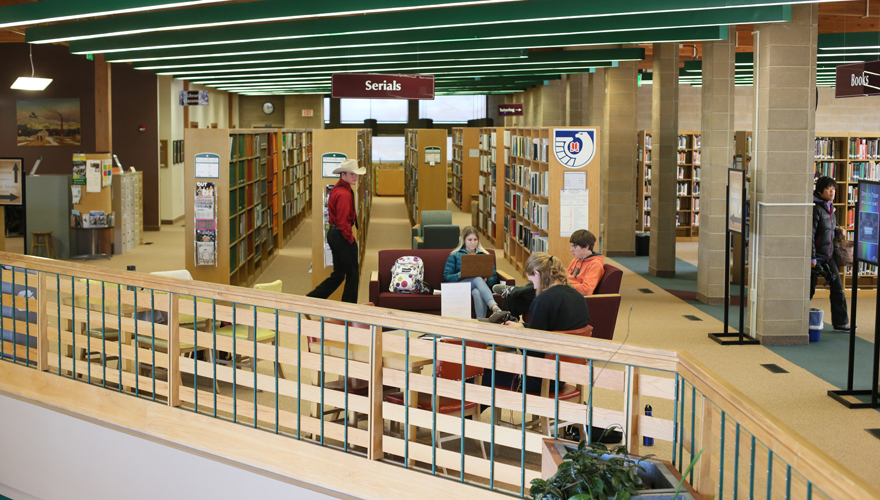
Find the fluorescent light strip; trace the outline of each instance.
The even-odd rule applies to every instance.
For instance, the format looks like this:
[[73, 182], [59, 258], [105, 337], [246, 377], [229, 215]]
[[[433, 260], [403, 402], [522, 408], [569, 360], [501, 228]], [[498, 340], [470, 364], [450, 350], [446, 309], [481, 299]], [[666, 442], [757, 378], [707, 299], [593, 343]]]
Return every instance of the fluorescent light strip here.
[[[114, 15], [126, 14], [171, 8], [186, 7], [203, 4], [221, 3], [231, 1], [229, 0], [191, 0], [187, 1], [172, 1], [162, 4], [134, 8], [116, 9], [63, 16], [48, 17], [26, 21], [10, 22], [0, 23], [0, 28], [17, 27], [24, 27], [38, 24], [51, 23], [96, 17]], [[51, 10], [49, 7], [44, 10]]]
[[157, 32], [172, 31], [252, 24], [301, 20], [385, 13], [452, 7], [463, 7], [476, 5], [513, 2], [522, 0], [474, 0], [476, 1], [448, 4], [439, 4], [377, 9], [364, 9], [352, 11], [344, 11], [320, 14], [270, 17], [263, 18], [207, 23], [196, 23], [162, 27], [99, 33], [70, 37], [62, 37], [32, 42], [39, 44], [65, 42]]
[[[204, 74], [231, 73], [250, 71], [267, 71], [291, 69], [314, 68], [334, 68], [341, 65], [338, 63], [329, 63], [327, 64], [319, 64], [300, 66], [287, 66], [252, 68], [196, 71], [192, 71], [179, 73], [173, 72], [159, 72], [158, 75], [171, 75], [182, 78], [192, 75]], [[419, 62], [429, 63], [457, 61], [477, 61], [495, 59], [523, 59], [528, 57], [520, 56], [492, 56], [490, 57], [472, 57], [468, 58], [454, 57], [448, 57], [436, 59], [427, 59]], [[381, 61], [345, 63], [348, 66], [363, 66], [371, 64], [411, 64], [416, 61], [389, 60], [391, 61]]]
[[874, 51], [876, 52], [849, 52], [837, 53], [817, 54], [817, 57], [838, 57], [857, 56], [861, 57], [862, 56], [875, 56], [880, 55], [880, 52]]
[[[88, 52], [71, 52], [75, 54], [96, 53], [115, 53], [146, 50], [163, 50], [177, 48], [275, 41], [327, 37], [326, 33], [291, 36], [217, 41], [167, 45], [112, 49]], [[563, 16], [565, 17], [529, 19], [512, 21], [503, 21], [439, 25], [427, 27], [423, 26], [385, 30], [367, 30], [336, 33], [328, 38], [344, 35], [356, 35], [379, 34], [386, 32], [410, 31], [435, 29], [507, 24], [526, 22], [532, 22], [577, 19], [584, 16]], [[511, 39], [536, 37], [610, 33], [619, 32], [621, 29], [600, 29], [571, 32], [558, 32], [522, 35], [515, 35], [491, 37], [476, 37], [464, 39], [424, 40], [418, 43], [430, 43], [460, 41]], [[212, 57], [280, 52], [285, 50], [259, 51], [235, 52], [217, 54], [193, 55], [164, 58], [132, 59], [121, 59], [113, 62], [133, 62], [145, 60], [160, 60], [199, 57]], [[626, 29], [626, 31], [645, 31], [661, 29], [692, 28], [723, 26], [730, 25], [726, 23], [707, 23], [696, 25], [686, 25], [659, 27], [647, 27]], [[358, 45], [336, 45], [321, 47], [311, 47], [296, 50], [317, 50], [324, 49], [377, 46], [382, 44], [360, 44]], [[410, 44], [414, 42], [398, 42], [389, 45]]]
[[845, 46], [823, 47], [819, 47], [818, 50], [861, 50], [880, 49], [880, 45], [867, 45], [863, 46]]

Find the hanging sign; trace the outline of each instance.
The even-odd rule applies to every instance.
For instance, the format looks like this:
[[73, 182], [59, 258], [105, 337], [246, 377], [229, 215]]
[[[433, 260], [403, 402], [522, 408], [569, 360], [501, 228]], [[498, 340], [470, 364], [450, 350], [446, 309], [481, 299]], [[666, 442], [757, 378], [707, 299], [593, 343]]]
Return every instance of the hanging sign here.
[[219, 155], [212, 153], [200, 153], [195, 155], [194, 161], [195, 167], [194, 169], [196, 178], [219, 178], [219, 169], [220, 159]]
[[440, 147], [429, 146], [424, 148], [424, 163], [432, 166], [440, 163], [442, 158], [441, 151]]
[[209, 105], [209, 91], [205, 90], [185, 90], [179, 92], [179, 105], [184, 106], [202, 105], [205, 106]]
[[406, 74], [370, 74], [336, 73], [332, 74], [331, 93], [332, 98], [353, 98], [396, 99], [433, 100], [435, 92], [434, 75]]
[[836, 81], [835, 98], [841, 98], [880, 95], [880, 60], [871, 61], [837, 66], [836, 71]]
[[340, 167], [342, 162], [348, 158], [344, 153], [330, 153], [326, 153], [322, 155], [322, 178], [330, 178], [339, 177], [338, 173], [333, 175], [333, 171]]
[[506, 104], [498, 104], [498, 115], [503, 116], [522, 116], [524, 113], [524, 108], [523, 103], [510, 103]]

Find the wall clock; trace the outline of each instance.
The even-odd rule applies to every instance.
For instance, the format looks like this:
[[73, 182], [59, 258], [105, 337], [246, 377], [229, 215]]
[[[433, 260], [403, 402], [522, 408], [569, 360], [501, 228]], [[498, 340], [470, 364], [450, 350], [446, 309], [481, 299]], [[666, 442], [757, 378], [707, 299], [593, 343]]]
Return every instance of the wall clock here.
[[268, 115], [273, 113], [274, 111], [274, 106], [271, 102], [267, 102], [262, 105], [262, 111], [266, 114]]

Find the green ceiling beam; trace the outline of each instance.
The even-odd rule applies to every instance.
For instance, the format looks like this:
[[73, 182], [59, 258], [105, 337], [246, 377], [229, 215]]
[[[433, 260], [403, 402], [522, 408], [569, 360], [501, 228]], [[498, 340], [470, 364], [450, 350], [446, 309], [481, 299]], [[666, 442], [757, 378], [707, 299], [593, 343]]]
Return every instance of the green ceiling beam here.
[[[0, 8], [0, 28], [31, 26], [35, 24], [39, 24], [74, 20], [100, 16], [115, 15], [161, 9], [173, 8], [224, 2], [230, 0], [46, 0], [39, 2], [17, 4]], [[47, 29], [56, 28], [50, 25]], [[170, 17], [176, 17], [173, 13]]]
[[819, 53], [826, 51], [840, 52], [842, 50], [850, 50], [864, 48], [880, 48], [880, 34], [877, 32], [858, 32], [856, 33], [837, 33], [819, 34], [817, 44]]
[[415, 51], [459, 51], [496, 49], [579, 46], [705, 40], [725, 40], [727, 35], [727, 28], [718, 26], [648, 30], [582, 34], [559, 34], [539, 36], [521, 37], [516, 34], [508, 35], [509, 29], [490, 37], [480, 32], [481, 37], [475, 37], [473, 29], [465, 28], [448, 29], [449, 33], [440, 33], [452, 37], [446, 39], [426, 38], [424, 34], [416, 31], [403, 31], [388, 33], [374, 39], [366, 40], [361, 35], [349, 35], [334, 37], [331, 44], [325, 47], [317, 47], [312, 40], [303, 39], [274, 41], [247, 45], [247, 50], [239, 49], [235, 55], [228, 52], [233, 48], [224, 46], [204, 47], [192, 47], [177, 49], [171, 54], [165, 50], [152, 50], [105, 54], [105, 60], [113, 62], [148, 62], [152, 65], [206, 61], [210, 58], [223, 62], [281, 55], [299, 55], [319, 57], [324, 54], [341, 55], [342, 51], [351, 51], [352, 56], [376, 55], [388, 52]]
[[[257, 2], [217, 5], [202, 7], [187, 16], [170, 16], [162, 12], [149, 12], [110, 19], [97, 19], [59, 25], [37, 27], [27, 32], [27, 41], [37, 43], [68, 41], [86, 38], [117, 36], [132, 34], [257, 23], [287, 21], [297, 19], [372, 13], [379, 11], [447, 7], [468, 3], [478, 3], [480, 0], [374, 0], [367, 9], [362, 0], [337, 0], [331, 4], [319, 2], [295, 2], [288, 0], [264, 0]], [[697, 0], [668, 0], [661, 3], [643, 0], [626, 2], [582, 2], [577, 11], [582, 15], [599, 16], [730, 8], [764, 3], [759, 1]], [[66, 0], [65, 4], [83, 3]]]
[[644, 59], [644, 48], [628, 48], [624, 49], [606, 49], [534, 52], [525, 54], [518, 49], [499, 51], [452, 53], [431, 56], [413, 55], [390, 57], [376, 57], [306, 61], [297, 64], [281, 63], [253, 68], [232, 69], [225, 67], [212, 69], [204, 68], [197, 71], [163, 71], [158, 74], [172, 75], [178, 78], [202, 78], [206, 75], [233, 77], [237, 74], [270, 73], [276, 71], [287, 71], [295, 69], [324, 69], [328, 71], [359, 71], [359, 68], [392, 68], [400, 65], [423, 67], [427, 64], [445, 63], [444, 66], [454, 65], [493, 64], [508, 60], [512, 62], [549, 63], [547, 62], [564, 63], [571, 62], [605, 64], [615, 61], [636, 61]]
[[[207, 6], [187, 13], [183, 16], [170, 15], [166, 12], [146, 12], [141, 14], [116, 17], [109, 19], [95, 19], [59, 25], [36, 27], [28, 30], [25, 40], [31, 43], [55, 43], [81, 39], [110, 37], [142, 33], [152, 33], [211, 27], [284, 21], [307, 18], [359, 15], [388, 11], [434, 8], [489, 2], [497, 4], [500, 0], [373, 0], [368, 4], [361, 0], [336, 0], [332, 2], [311, 2], [284, 0], [261, 0], [263, 1]], [[78, 1], [64, 0], [74, 5]]]
[[381, 37], [380, 33], [403, 31], [418, 31], [424, 39], [465, 39], [517, 34], [524, 36], [548, 35], [562, 33], [582, 33], [701, 26], [791, 21], [791, 7], [786, 5], [691, 11], [685, 16], [678, 12], [667, 12], [603, 17], [584, 21], [589, 16], [579, 13], [579, 6], [593, 3], [564, 0], [542, 0], [538, 9], [533, 2], [516, 2], [503, 5], [480, 5], [468, 7], [454, 7], [421, 12], [395, 12], [371, 15], [320, 19], [144, 34], [70, 42], [70, 51], [74, 53], [103, 53], [139, 49], [171, 49], [202, 45], [225, 45], [239, 49], [256, 42], [303, 38], [313, 38], [313, 45], [337, 45], [335, 39], [344, 35], [358, 35], [362, 42]]

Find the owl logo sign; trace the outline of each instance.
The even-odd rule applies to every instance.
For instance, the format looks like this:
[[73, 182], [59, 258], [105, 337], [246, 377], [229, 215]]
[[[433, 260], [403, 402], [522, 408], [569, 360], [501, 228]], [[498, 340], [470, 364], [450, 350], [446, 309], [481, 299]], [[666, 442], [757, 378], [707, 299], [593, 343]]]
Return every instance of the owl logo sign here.
[[564, 167], [575, 169], [583, 167], [593, 160], [596, 150], [595, 143], [596, 129], [553, 129], [554, 152], [556, 158]]

